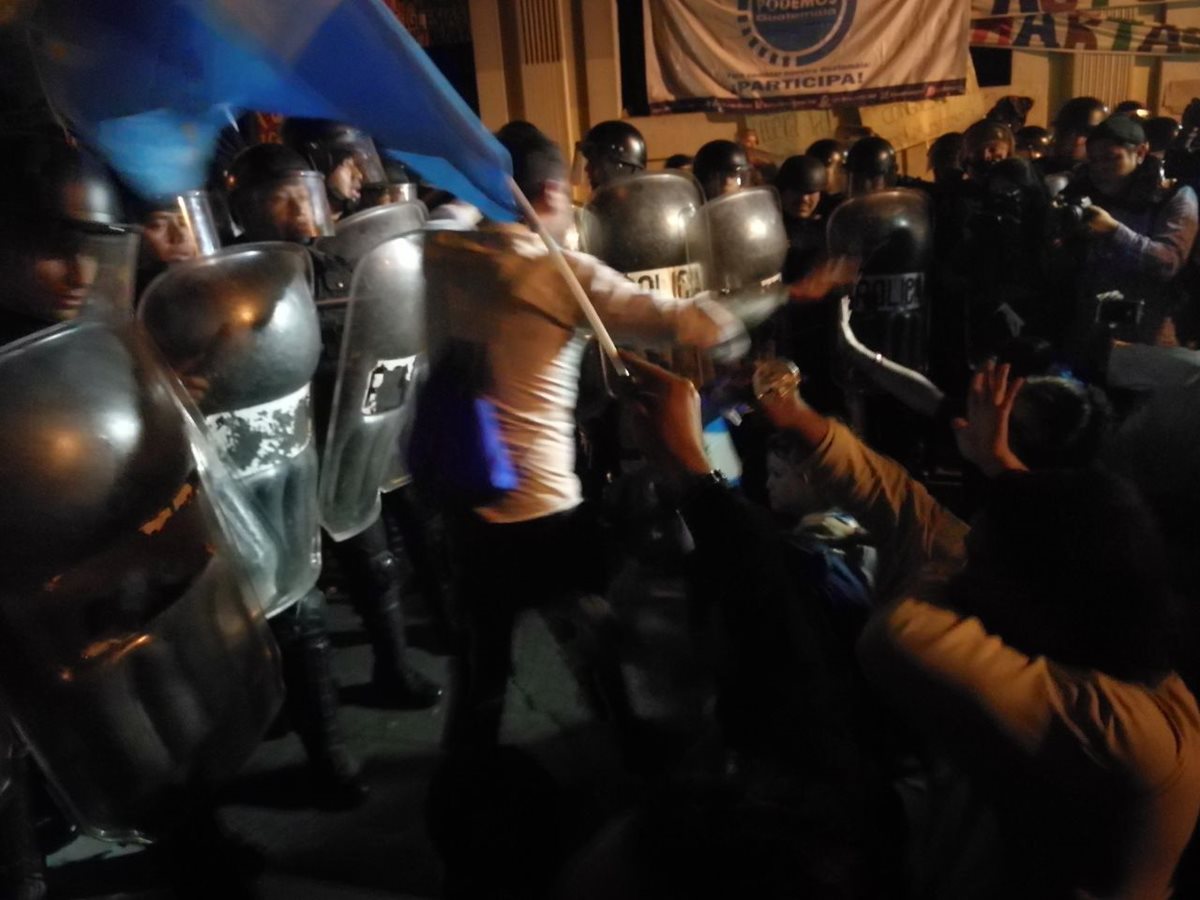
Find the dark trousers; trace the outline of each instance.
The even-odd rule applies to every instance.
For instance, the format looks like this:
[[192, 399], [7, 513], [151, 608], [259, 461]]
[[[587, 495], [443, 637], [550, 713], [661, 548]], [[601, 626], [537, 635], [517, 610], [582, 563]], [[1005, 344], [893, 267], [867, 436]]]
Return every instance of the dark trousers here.
[[452, 544], [458, 573], [457, 600], [465, 632], [458, 691], [450, 712], [445, 739], [448, 749], [491, 747], [498, 742], [504, 698], [511, 669], [512, 636], [518, 613], [529, 608], [541, 611], [554, 638], [561, 644], [588, 703], [622, 729], [633, 720], [616, 652], [616, 624], [602, 596], [604, 585], [603, 547], [595, 520], [584, 506], [571, 511], [515, 524], [491, 524], [469, 512], [451, 519]]

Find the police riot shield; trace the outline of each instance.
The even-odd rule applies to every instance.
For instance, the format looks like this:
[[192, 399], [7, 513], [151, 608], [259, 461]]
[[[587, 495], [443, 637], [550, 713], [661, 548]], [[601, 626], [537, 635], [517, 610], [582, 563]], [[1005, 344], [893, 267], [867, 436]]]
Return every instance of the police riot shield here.
[[926, 275], [932, 252], [932, 225], [929, 200], [924, 193], [905, 189], [891, 189], [848, 199], [835, 210], [828, 223], [828, 245], [832, 255], [853, 257], [861, 261], [861, 276], [853, 291], [851, 327], [864, 345], [907, 367], [923, 372], [928, 366], [929, 325]]
[[677, 298], [691, 297], [702, 288], [702, 274], [699, 263], [690, 257], [688, 244], [689, 230], [702, 202], [699, 187], [690, 175], [680, 172], [658, 172], [637, 175], [622, 179], [597, 190], [584, 210], [580, 225], [582, 249], [624, 274], [644, 288], [657, 290]]
[[385, 241], [421, 228], [429, 216], [424, 204], [419, 201], [413, 200], [375, 207], [358, 212], [337, 222], [334, 236], [319, 239], [316, 243], [317, 249], [342, 259], [353, 265], [367, 253]]
[[382, 243], [359, 261], [354, 273], [343, 333], [337, 381], [333, 395], [321, 471], [321, 522], [334, 540], [345, 540], [369, 526], [380, 513], [380, 490], [395, 486], [407, 473], [399, 467], [407, 452], [401, 441], [415, 409], [416, 379], [423, 363], [425, 344], [424, 280], [422, 266], [423, 233], [415, 232]]
[[0, 350], [0, 470], [8, 475], [0, 500], [0, 523], [6, 547], [0, 557], [0, 699], [75, 821], [92, 835], [111, 840], [146, 841], [171, 829], [193, 801], [233, 774], [258, 743], [278, 709], [282, 694], [276, 652], [262, 615], [262, 602], [242, 565], [241, 547], [218, 510], [214, 470], [203, 465], [195, 431], [157, 357], [134, 324], [85, 318], [45, 329]]
[[268, 603], [268, 616], [290, 605], [315, 585], [321, 567], [317, 500], [319, 464], [313, 435], [310, 385], [320, 353], [320, 336], [311, 291], [311, 264], [305, 248], [288, 243], [263, 243], [227, 248], [210, 257], [178, 264], [159, 276], [146, 290], [139, 311], [140, 318], [204, 416], [215, 445], [243, 488], [253, 497], [280, 543], [275, 590]]
[[751, 327], [765, 320], [788, 298], [782, 280], [782, 270], [788, 247], [787, 237], [778, 196], [773, 188], [759, 187], [740, 190], [709, 201], [701, 209], [689, 233], [690, 256], [704, 273], [705, 286], [714, 292], [716, 298]]

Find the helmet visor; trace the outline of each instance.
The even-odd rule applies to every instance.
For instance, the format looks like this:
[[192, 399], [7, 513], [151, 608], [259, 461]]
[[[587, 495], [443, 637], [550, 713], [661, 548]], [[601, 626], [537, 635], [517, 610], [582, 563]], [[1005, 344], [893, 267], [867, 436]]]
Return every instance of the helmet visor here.
[[244, 233], [251, 241], [281, 240], [303, 243], [334, 233], [333, 219], [326, 193], [324, 178], [314, 170], [291, 174], [250, 190], [240, 203], [239, 213]]

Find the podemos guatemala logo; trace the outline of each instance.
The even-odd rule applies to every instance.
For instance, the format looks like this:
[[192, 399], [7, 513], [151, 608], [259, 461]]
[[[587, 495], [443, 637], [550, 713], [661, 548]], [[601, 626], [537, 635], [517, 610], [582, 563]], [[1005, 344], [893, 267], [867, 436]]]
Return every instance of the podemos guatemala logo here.
[[821, 59], [834, 50], [844, 38], [853, 20], [857, 0], [738, 0], [738, 24], [742, 35], [756, 54], [771, 65], [786, 67], [804, 66]]

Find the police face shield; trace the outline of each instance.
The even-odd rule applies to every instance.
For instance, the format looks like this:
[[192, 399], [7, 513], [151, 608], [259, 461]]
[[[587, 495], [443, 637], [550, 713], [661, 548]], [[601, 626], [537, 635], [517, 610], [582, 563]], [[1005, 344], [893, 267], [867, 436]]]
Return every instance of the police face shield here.
[[34, 227], [8, 241], [0, 254], [0, 268], [6, 270], [5, 306], [46, 323], [71, 321], [91, 304], [126, 311], [132, 309], [140, 229], [127, 226], [110, 226], [71, 222], [53, 222]]
[[151, 269], [198, 257], [210, 255], [220, 248], [220, 240], [215, 219], [206, 194], [202, 191], [191, 191], [164, 202], [161, 207], [148, 212], [142, 219], [142, 264]]
[[199, 256], [209, 256], [221, 248], [221, 240], [217, 222], [207, 191], [193, 190], [179, 196], [178, 205], [183, 223], [188, 230]]
[[341, 212], [349, 213], [365, 205], [365, 198], [369, 196], [375, 202], [387, 180], [383, 164], [372, 140], [365, 136], [340, 141], [331, 150], [331, 166], [325, 180], [330, 197], [335, 205], [342, 207]]
[[86, 317], [49, 328], [0, 349], [0, 470], [11, 474], [0, 504], [6, 547], [0, 563], [0, 696], [76, 824], [89, 833], [109, 840], [146, 841], [176, 827], [190, 803], [229, 778], [256, 747], [281, 703], [277, 658], [244, 548], [262, 539], [231, 530], [219, 499], [231, 488], [205, 460], [202, 442], [170, 379], [132, 322]]
[[308, 243], [317, 238], [334, 234], [334, 223], [326, 192], [325, 180], [315, 170], [292, 174], [248, 191], [246, 196], [239, 198], [237, 211], [244, 235], [252, 241], [286, 241], [298, 243]]
[[337, 381], [325, 443], [321, 477], [321, 516], [324, 527], [335, 540], [344, 540], [366, 529], [379, 516], [380, 492], [390, 490], [409, 480], [406, 467], [407, 443], [415, 413], [415, 399], [419, 376], [424, 369], [425, 321], [422, 232], [415, 232], [383, 242], [362, 257], [355, 269], [342, 337]]
[[706, 196], [710, 200], [736, 192], [752, 185], [753, 173], [752, 167], [748, 165], [739, 165], [734, 167], [718, 170], [712, 173], [707, 177], [702, 185]]

